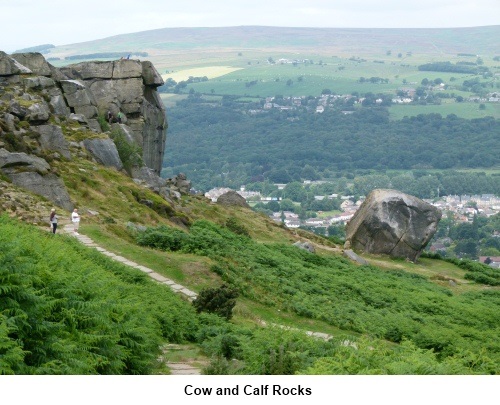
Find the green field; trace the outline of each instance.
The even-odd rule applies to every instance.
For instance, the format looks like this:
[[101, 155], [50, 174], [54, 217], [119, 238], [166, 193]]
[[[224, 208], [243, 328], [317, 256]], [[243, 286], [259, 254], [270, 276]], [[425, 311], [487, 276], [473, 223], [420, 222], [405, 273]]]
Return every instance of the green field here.
[[[395, 94], [398, 89], [418, 87], [423, 79], [433, 80], [439, 78], [454, 88], [454, 83], [461, 83], [465, 80], [472, 78], [472, 75], [454, 74], [439, 72], [419, 72], [416, 66], [408, 66], [401, 62], [377, 63], [372, 61], [358, 62], [334, 57], [334, 58], [316, 60], [314, 64], [270, 64], [266, 61], [253, 65], [249, 65], [245, 68], [204, 82], [190, 84], [188, 87], [202, 93], [209, 93], [267, 97], [279, 94], [285, 96], [319, 96], [324, 89], [328, 89], [337, 94], [351, 94], [355, 92], [362, 94], [370, 92], [375, 93]], [[387, 83], [372, 83], [367, 80], [373, 77], [387, 79]], [[467, 96], [469, 94], [461, 92], [456, 89], [451, 88], [446, 92], [453, 92], [457, 95]], [[368, 81], [359, 82], [362, 77]]]

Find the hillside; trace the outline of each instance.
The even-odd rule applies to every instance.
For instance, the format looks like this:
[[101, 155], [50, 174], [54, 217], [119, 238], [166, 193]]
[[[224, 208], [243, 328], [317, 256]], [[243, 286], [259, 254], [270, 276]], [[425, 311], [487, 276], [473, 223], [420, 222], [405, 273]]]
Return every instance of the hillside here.
[[148, 52], [150, 57], [157, 65], [156, 57], [170, 54], [175, 61], [175, 54], [187, 54], [197, 50], [203, 53], [217, 51], [221, 53], [239, 51], [267, 52], [278, 49], [287, 52], [308, 52], [312, 49], [319, 53], [334, 55], [366, 55], [384, 53], [389, 49], [422, 54], [432, 54], [437, 56], [461, 53], [470, 53], [482, 55], [499, 55], [500, 51], [498, 43], [494, 39], [500, 34], [500, 26], [444, 29], [389, 29], [307, 28], [252, 26], [205, 28], [167, 28], [115, 36], [83, 43], [60, 46], [50, 49], [47, 57], [57, 57], [88, 53], [117, 51], [128, 52]]
[[[115, 150], [120, 160], [131, 152], [97, 114], [95, 118], [102, 131], [92, 131], [84, 114], [77, 120], [70, 120], [74, 113], [56, 113], [46, 105], [62, 89], [48, 78], [55, 77], [53, 69], [47, 76], [23, 70], [4, 54], [0, 82], [1, 175], [0, 180], [0, 374], [137, 374], [170, 373], [158, 360], [162, 344], [194, 344], [209, 360], [205, 374], [499, 374], [500, 348], [498, 341], [500, 292], [494, 275], [481, 279], [487, 284], [471, 281], [468, 273], [485, 273], [484, 268], [429, 259], [414, 264], [382, 257], [368, 258], [373, 264], [361, 266], [342, 256], [342, 247], [325, 238], [300, 230], [292, 231], [245, 207], [216, 204], [171, 183], [151, 184], [132, 176], [114, 161], [100, 161], [85, 140], [106, 140], [107, 150]], [[68, 221], [70, 209], [77, 205], [82, 216], [80, 231], [108, 250], [150, 268], [202, 295], [207, 288], [227, 285], [226, 305], [237, 295], [234, 308], [226, 318], [202, 311], [139, 272], [114, 262], [90, 247], [84, 247], [68, 235], [48, 233], [47, 216], [55, 204], [62, 223]], [[62, 207], [56, 197], [28, 191], [14, 180], [27, 175], [40, 179], [49, 175], [69, 196]], [[58, 142], [50, 147], [38, 130], [48, 122], [58, 129]], [[305, 331], [328, 333], [334, 337], [327, 341], [308, 336]], [[312, 243], [315, 253], [293, 246], [296, 241]], [[87, 83], [72, 78], [83, 92]], [[93, 117], [99, 112], [85, 108], [83, 112]]]

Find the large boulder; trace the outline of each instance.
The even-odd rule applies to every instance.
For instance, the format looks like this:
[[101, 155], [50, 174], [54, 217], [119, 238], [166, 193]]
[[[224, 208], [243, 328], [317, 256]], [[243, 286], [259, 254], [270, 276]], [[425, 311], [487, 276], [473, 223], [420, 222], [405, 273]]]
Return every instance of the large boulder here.
[[235, 191], [231, 190], [223, 194], [217, 199], [217, 203], [222, 205], [229, 206], [239, 206], [249, 208], [249, 206], [244, 198], [239, 194]]
[[20, 172], [8, 175], [13, 184], [26, 189], [36, 194], [43, 196], [58, 206], [63, 208], [68, 211], [73, 210], [73, 204], [62, 180], [54, 174], [48, 174], [43, 176], [35, 172]]
[[8, 175], [14, 173], [21, 172], [37, 172], [44, 175], [50, 172], [50, 166], [44, 159], [21, 152], [22, 153], [14, 152], [9, 152], [5, 149], [0, 149], [0, 171], [1, 171]]
[[371, 192], [346, 226], [346, 241], [345, 248], [367, 253], [386, 254], [395, 257], [408, 259], [415, 262], [434, 234], [441, 217], [440, 210], [416, 197], [395, 190], [379, 189]]

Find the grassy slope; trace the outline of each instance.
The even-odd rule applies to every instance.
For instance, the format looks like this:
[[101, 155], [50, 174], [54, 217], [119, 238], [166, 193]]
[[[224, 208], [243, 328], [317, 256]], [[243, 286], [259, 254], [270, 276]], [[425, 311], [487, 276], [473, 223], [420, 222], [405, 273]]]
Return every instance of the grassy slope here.
[[[128, 221], [147, 226], [156, 226], [160, 224], [176, 225], [167, 218], [136, 202], [128, 190], [139, 189], [129, 178], [111, 169], [99, 168], [95, 170], [94, 165], [86, 161], [74, 161], [59, 168], [72, 196], [84, 214], [81, 227], [82, 233], [87, 234], [99, 244], [134, 261], [147, 266], [164, 275], [196, 291], [221, 282], [219, 276], [209, 270], [213, 260], [206, 257], [184, 253], [172, 252], [167, 253], [137, 246], [126, 230]], [[193, 221], [199, 219], [207, 219], [221, 225], [231, 217], [237, 218], [250, 232], [252, 239], [262, 243], [292, 243], [298, 240], [309, 240], [316, 244], [319, 255], [340, 255], [340, 248], [312, 234], [302, 231], [295, 232], [282, 228], [266, 217], [246, 209], [231, 207], [225, 207], [211, 203], [203, 197], [193, 196], [185, 196], [175, 209]], [[373, 264], [383, 269], [400, 269], [427, 277], [434, 283], [449, 288], [456, 293], [481, 290], [481, 286], [469, 282], [464, 279], [464, 271], [449, 263], [422, 258], [417, 264], [392, 260], [377, 256], [368, 257]], [[238, 305], [237, 312], [244, 318], [254, 319], [257, 313], [259, 318], [278, 320], [283, 316], [282, 323], [299, 323], [299, 318], [290, 314], [284, 316], [275, 309], [265, 308], [248, 300], [244, 300]], [[322, 330], [325, 326], [322, 322], [315, 326], [315, 321], [303, 320], [314, 330]], [[87, 210], [98, 211], [99, 215], [93, 216], [86, 214]], [[457, 287], [450, 287], [449, 279], [454, 280], [458, 283]], [[146, 191], [145, 197], [151, 199], [154, 195]], [[92, 177], [88, 176], [88, 171], [92, 171]]]

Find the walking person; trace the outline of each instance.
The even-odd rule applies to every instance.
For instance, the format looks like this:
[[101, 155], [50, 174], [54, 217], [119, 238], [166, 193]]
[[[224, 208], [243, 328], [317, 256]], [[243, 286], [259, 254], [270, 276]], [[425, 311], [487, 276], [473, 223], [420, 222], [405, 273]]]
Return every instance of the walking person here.
[[56, 233], [58, 222], [58, 216], [57, 216], [55, 208], [54, 207], [51, 211], [50, 218], [50, 222], [53, 235], [54, 234]]
[[78, 213], [78, 209], [74, 208], [73, 213], [71, 215], [71, 219], [73, 223], [74, 230], [74, 234], [77, 235], [79, 235], [78, 231], [79, 229], [80, 220], [80, 216]]

